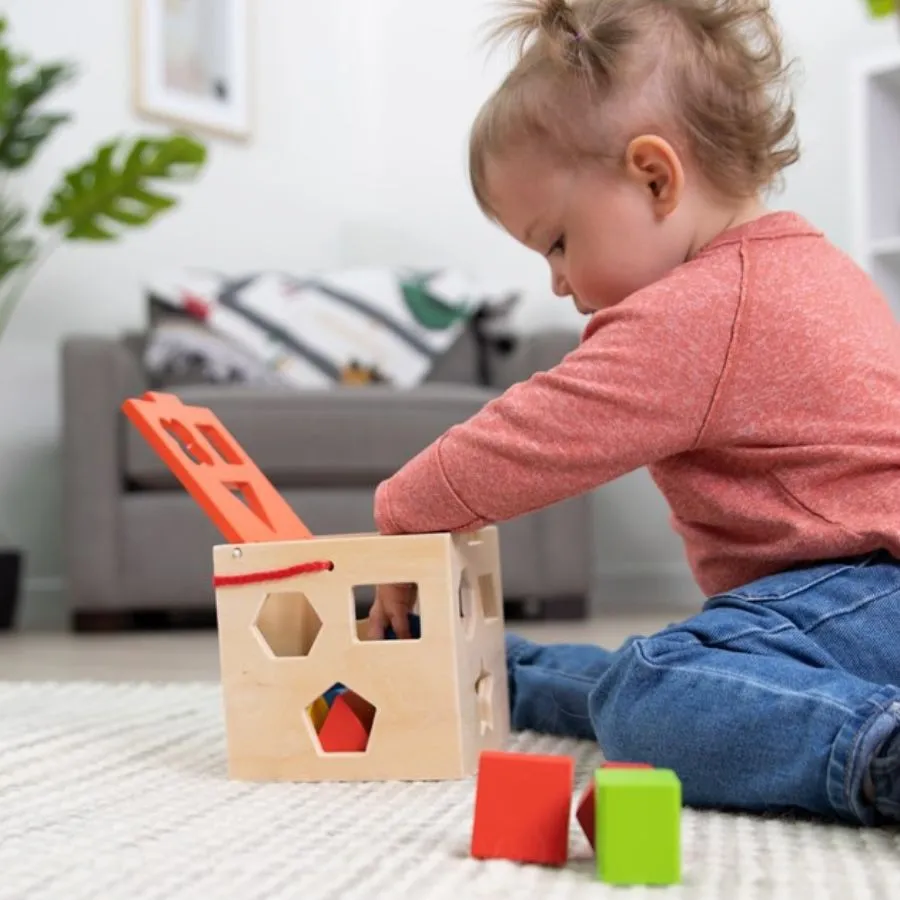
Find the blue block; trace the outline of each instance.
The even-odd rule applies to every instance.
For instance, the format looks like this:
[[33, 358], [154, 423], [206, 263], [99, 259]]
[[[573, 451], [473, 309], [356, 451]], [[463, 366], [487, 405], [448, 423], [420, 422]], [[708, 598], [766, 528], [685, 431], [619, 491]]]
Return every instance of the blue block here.
[[330, 708], [337, 697], [348, 690], [344, 685], [338, 683], [323, 695], [326, 702]]

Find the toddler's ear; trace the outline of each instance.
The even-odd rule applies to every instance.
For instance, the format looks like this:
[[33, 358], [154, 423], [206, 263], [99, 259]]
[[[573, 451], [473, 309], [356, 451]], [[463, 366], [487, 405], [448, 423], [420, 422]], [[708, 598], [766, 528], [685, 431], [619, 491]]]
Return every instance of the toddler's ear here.
[[665, 140], [655, 135], [644, 135], [633, 139], [626, 150], [625, 162], [627, 175], [645, 190], [658, 218], [664, 218], [674, 212], [680, 202], [684, 187], [684, 172], [680, 159], [672, 146]]

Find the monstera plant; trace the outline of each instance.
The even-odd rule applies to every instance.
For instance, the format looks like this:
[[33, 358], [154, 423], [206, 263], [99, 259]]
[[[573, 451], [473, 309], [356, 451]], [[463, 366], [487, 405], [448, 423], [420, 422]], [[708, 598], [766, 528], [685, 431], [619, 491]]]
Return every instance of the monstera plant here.
[[[118, 240], [129, 230], [145, 227], [176, 207], [177, 197], [161, 187], [194, 180], [204, 167], [207, 155], [204, 145], [188, 135], [178, 133], [113, 138], [97, 146], [85, 159], [63, 172], [57, 185], [38, 203], [21, 198], [16, 192], [16, 178], [32, 163], [51, 138], [73, 118], [68, 112], [45, 109], [49, 96], [76, 76], [76, 69], [67, 62], [37, 63], [11, 46], [8, 20], [0, 15], [0, 339], [39, 266], [64, 242], [106, 243]], [[18, 592], [21, 553], [15, 549], [4, 550], [0, 544], [0, 629], [11, 627]]]
[[867, 6], [871, 15], [876, 18], [883, 18], [891, 15], [897, 12], [900, 7], [900, 0], [865, 0]]
[[63, 241], [106, 242], [117, 240], [127, 230], [146, 226], [178, 204], [175, 197], [158, 189], [159, 182], [177, 183], [196, 178], [206, 161], [206, 148], [194, 138], [181, 134], [113, 138], [97, 147], [91, 156], [64, 172], [59, 183], [37, 210], [30, 210], [13, 195], [13, 176], [30, 165], [49, 139], [72, 119], [70, 114], [42, 109], [49, 95], [75, 77], [75, 69], [67, 63], [36, 64], [8, 44], [8, 21], [0, 16], [0, 337], [38, 264]]

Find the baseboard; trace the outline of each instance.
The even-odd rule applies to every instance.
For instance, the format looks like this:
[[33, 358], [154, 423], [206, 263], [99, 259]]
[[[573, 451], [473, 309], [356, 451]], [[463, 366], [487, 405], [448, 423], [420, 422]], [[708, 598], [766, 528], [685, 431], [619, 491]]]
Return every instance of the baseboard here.
[[675, 617], [696, 612], [702, 605], [704, 597], [689, 571], [679, 565], [652, 570], [632, 569], [605, 569], [595, 574], [591, 605], [592, 613], [598, 615], [630, 613], [651, 613], [671, 611]]

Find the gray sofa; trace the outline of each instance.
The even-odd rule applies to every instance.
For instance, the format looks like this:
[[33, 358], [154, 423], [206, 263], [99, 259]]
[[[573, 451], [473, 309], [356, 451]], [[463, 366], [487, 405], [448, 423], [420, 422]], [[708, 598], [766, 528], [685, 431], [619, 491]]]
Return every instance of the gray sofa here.
[[[122, 401], [151, 389], [171, 391], [188, 404], [210, 407], [315, 534], [352, 533], [372, 530], [372, 498], [375, 486], [448, 427], [467, 418], [504, 387], [554, 365], [577, 343], [578, 334], [561, 331], [522, 338], [512, 353], [492, 360], [492, 387], [481, 386], [484, 360], [468, 333], [439, 363], [424, 386], [403, 392], [376, 385], [317, 392], [204, 384], [171, 385], [150, 383], [142, 365], [142, 336], [70, 336], [62, 345], [64, 477], [64, 525], [67, 584], [72, 623], [78, 630], [122, 628], [160, 614], [186, 623], [192, 615], [214, 615], [211, 548], [225, 540], [119, 409]], [[508, 616], [570, 618], [584, 616], [590, 590], [591, 514], [589, 497], [579, 497], [500, 525], [503, 584]]]

